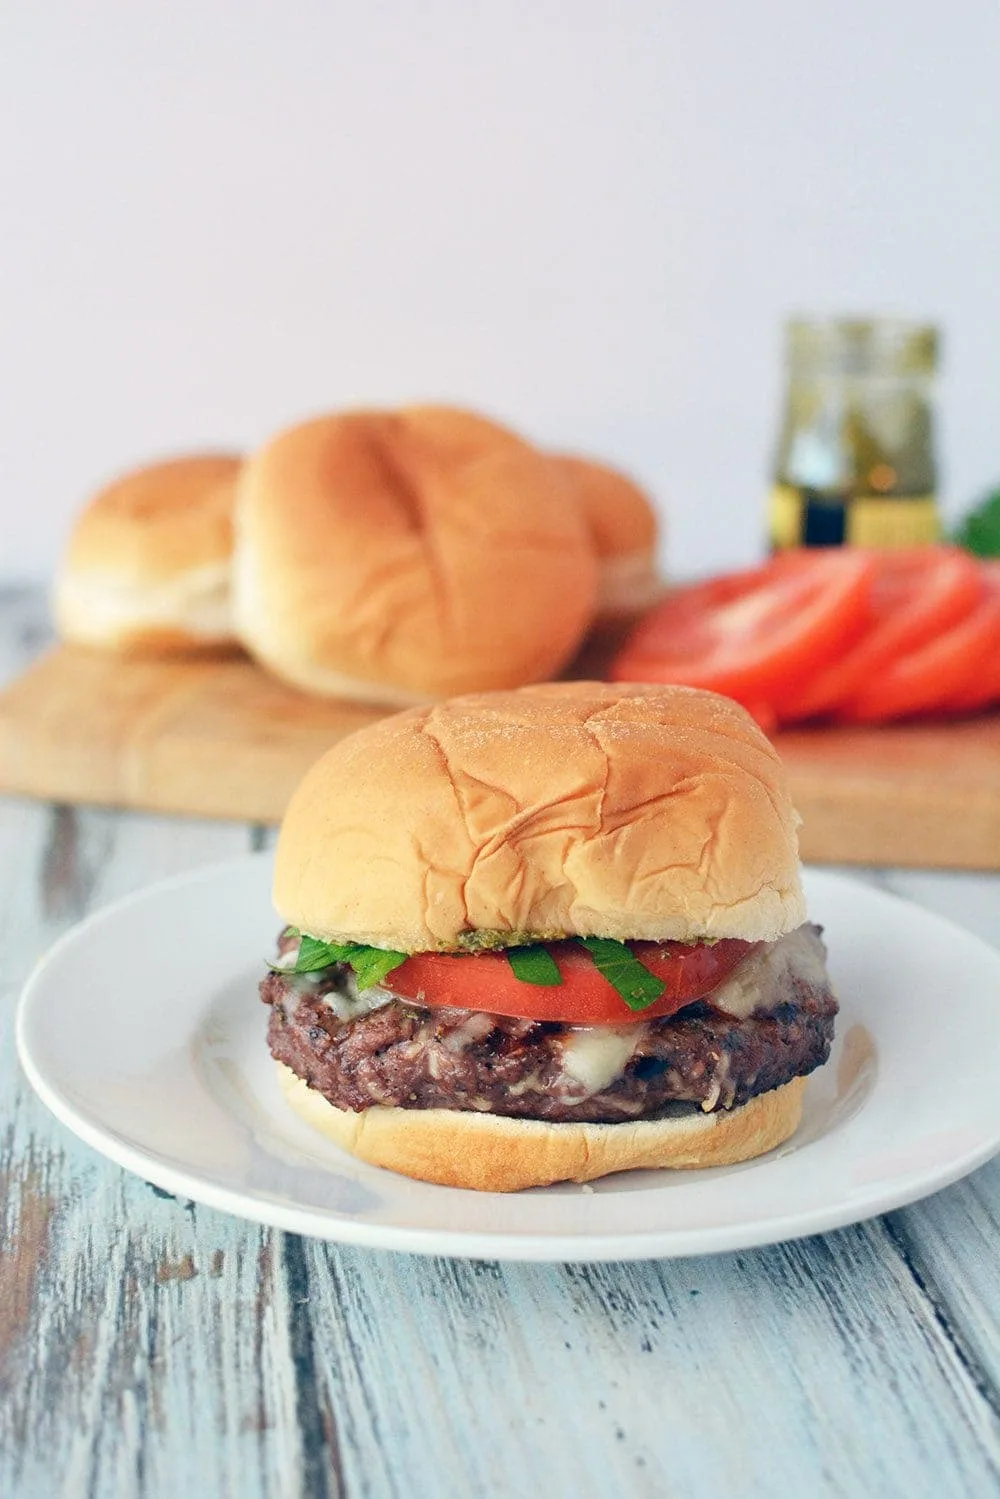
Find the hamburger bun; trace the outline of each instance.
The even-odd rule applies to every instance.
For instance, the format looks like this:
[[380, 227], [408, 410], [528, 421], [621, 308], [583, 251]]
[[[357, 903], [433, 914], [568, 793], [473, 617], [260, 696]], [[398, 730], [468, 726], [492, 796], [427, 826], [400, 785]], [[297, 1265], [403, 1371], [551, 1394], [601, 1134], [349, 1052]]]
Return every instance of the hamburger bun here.
[[66, 641], [123, 653], [154, 654], [233, 646], [229, 593], [232, 549], [232, 513], [240, 458], [230, 454], [208, 454], [169, 460], [131, 472], [96, 494], [79, 516], [55, 582], [54, 608], [58, 632]]
[[575, 456], [558, 455], [553, 459], [573, 486], [586, 519], [598, 558], [599, 576], [595, 621], [596, 626], [614, 626], [627, 622], [656, 602], [664, 590], [657, 568], [658, 518], [652, 502], [643, 490], [628, 477], [605, 464]]
[[409, 953], [454, 950], [470, 928], [554, 939], [576, 934], [617, 939], [694, 941], [727, 937], [771, 942], [805, 920], [797, 852], [797, 824], [778, 754], [748, 713], [728, 698], [684, 687], [572, 682], [462, 697], [384, 719], [339, 742], [310, 769], [287, 808], [276, 853], [274, 904], [286, 922], [324, 941], [351, 941]]
[[733, 1164], [758, 1157], [788, 1140], [800, 1123], [806, 1079], [802, 1076], [728, 1111], [708, 1113], [692, 1110], [672, 1117], [607, 1124], [557, 1123], [445, 1109], [410, 1110], [398, 1107], [375, 1107], [359, 1112], [336, 1108], [281, 1062], [277, 1063], [279, 1083], [286, 1102], [306, 1123], [361, 1160], [418, 1179], [442, 1185], [486, 1191], [512, 1191], [564, 1181], [585, 1182], [622, 1170], [661, 1168], [696, 1169]]
[[553, 675], [570, 658], [590, 623], [597, 586], [597, 565], [590, 536], [568, 480], [548, 459], [501, 426], [469, 413], [443, 407], [415, 407], [395, 413], [366, 411], [318, 418], [280, 434], [250, 459], [242, 477], [237, 511], [234, 598], [237, 629], [247, 648], [278, 675], [308, 691], [404, 706], [476, 688], [504, 688]]

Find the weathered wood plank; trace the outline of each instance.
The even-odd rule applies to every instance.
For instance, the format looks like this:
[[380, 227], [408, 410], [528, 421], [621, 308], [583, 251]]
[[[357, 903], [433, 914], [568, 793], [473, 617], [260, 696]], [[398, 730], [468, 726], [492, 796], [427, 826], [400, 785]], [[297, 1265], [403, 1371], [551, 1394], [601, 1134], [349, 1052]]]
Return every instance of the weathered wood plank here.
[[761, 1494], [954, 1496], [994, 1495], [1000, 1482], [1000, 1443], [993, 1413], [960, 1361], [883, 1227], [877, 1224], [802, 1243], [716, 1259], [591, 1267], [502, 1266], [413, 1261], [306, 1245], [313, 1345], [321, 1408], [340, 1411], [338, 1457], [351, 1495], [507, 1495], [521, 1488], [530, 1470], [532, 1491], [580, 1494]]
[[979, 1380], [995, 1412], [1000, 1418], [1000, 1275], [997, 1262], [1000, 1255], [1000, 1160], [995, 1160], [959, 1184], [889, 1218], [888, 1225], [899, 1249], [975, 1379]]
[[247, 849], [248, 833], [236, 828], [27, 805], [0, 806], [0, 968], [4, 981], [0, 1009], [0, 1495], [218, 1494], [263, 1495], [295, 1491], [303, 1455], [295, 1409], [297, 1373], [288, 1333], [287, 1281], [270, 1231], [167, 1198], [75, 1142], [33, 1097], [15, 1065], [10, 1031], [16, 984], [54, 936], [89, 910], [156, 877]]
[[294, 1408], [294, 1372], [287, 1338], [284, 1278], [273, 1261], [269, 1233], [153, 1194], [153, 1190], [56, 1137], [32, 1101], [23, 1099], [17, 1123], [0, 1146], [3, 1217], [0, 1244], [0, 1492], [6, 1496], [236, 1493], [253, 1496], [274, 1494], [281, 1476], [297, 1473], [300, 1459]]
[[[973, 1381], [978, 1381], [995, 1414], [1000, 1415], [1000, 1275], [996, 1272], [1000, 1237], [1000, 1160], [990, 1163], [960, 1183], [884, 1220], [886, 1229]], [[951, 919], [992, 944], [1000, 947], [1000, 880], [956, 872], [901, 870], [846, 871]], [[957, 1048], [974, 1043], [974, 1037], [956, 1037]], [[954, 1059], [960, 1075], [960, 1055]]]
[[0, 983], [21, 983], [34, 963], [58, 935], [93, 910], [154, 881], [183, 870], [237, 856], [251, 848], [247, 829], [234, 825], [21, 802], [0, 797]]

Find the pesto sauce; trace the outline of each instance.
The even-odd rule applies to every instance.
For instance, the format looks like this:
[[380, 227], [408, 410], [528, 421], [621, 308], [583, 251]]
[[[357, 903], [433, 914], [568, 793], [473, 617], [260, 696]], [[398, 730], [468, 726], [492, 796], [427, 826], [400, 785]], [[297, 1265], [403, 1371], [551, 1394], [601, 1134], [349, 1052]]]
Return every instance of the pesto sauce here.
[[[557, 930], [541, 931], [510, 931], [495, 929], [471, 929], [459, 934], [454, 947], [443, 947], [437, 950], [444, 952], [458, 952], [472, 954], [557, 942], [585, 940], [578, 933], [568, 934]], [[712, 946], [723, 938], [707, 936], [690, 940], [680, 945], [689, 946]], [[662, 939], [664, 946], [674, 939]], [[653, 939], [624, 939], [629, 940], [657, 940]]]
[[458, 935], [456, 949], [441, 949], [472, 954], [502, 950], [508, 948], [528, 946], [541, 943], [567, 940], [567, 934], [555, 931], [541, 932], [517, 931], [508, 931], [496, 929], [471, 929]]

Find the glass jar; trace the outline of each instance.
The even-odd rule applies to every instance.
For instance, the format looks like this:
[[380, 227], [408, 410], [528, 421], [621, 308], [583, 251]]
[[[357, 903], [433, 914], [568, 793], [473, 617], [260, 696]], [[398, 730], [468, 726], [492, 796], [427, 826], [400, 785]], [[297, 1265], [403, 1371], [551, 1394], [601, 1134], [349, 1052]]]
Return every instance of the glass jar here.
[[852, 544], [871, 547], [896, 547], [935, 541], [940, 536], [933, 440], [932, 385], [937, 363], [938, 337], [936, 328], [895, 319], [859, 320], [795, 319], [786, 329], [787, 387], [784, 419], [777, 453], [769, 516], [770, 543], [774, 551], [795, 547]]

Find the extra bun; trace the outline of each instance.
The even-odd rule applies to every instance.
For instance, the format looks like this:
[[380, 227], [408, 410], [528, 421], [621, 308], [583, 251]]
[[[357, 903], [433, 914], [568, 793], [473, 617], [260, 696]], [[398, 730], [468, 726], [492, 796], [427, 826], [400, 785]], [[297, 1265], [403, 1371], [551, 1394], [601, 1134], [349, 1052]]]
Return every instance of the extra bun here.
[[772, 941], [806, 919], [799, 875], [795, 818], [778, 754], [747, 712], [730, 700], [698, 689], [575, 681], [461, 698], [386, 718], [341, 741], [311, 769], [295, 793], [285, 816], [276, 855], [275, 902], [283, 918], [316, 938], [351, 940], [406, 952], [453, 949], [468, 930], [685, 941], [724, 937]]
[[596, 593], [597, 565], [589, 535], [568, 481], [548, 459], [505, 429], [474, 414], [441, 407], [418, 407], [396, 413], [362, 412], [324, 417], [293, 428], [270, 442], [249, 461], [240, 487], [235, 574], [235, 615], [242, 640], [273, 672], [310, 691], [397, 704], [420, 702], [473, 688], [501, 688], [554, 675], [571, 656], [589, 625]]
[[485, 1113], [376, 1107], [357, 1113], [336, 1108], [283, 1064], [278, 1062], [279, 1081], [288, 1104], [311, 1125], [357, 1158], [415, 1178], [443, 1185], [489, 1191], [514, 1191], [566, 1180], [584, 1182], [622, 1170], [652, 1168], [695, 1169], [736, 1163], [760, 1156], [790, 1138], [800, 1122], [806, 1079], [801, 1077], [729, 1111], [687, 1113], [668, 1118], [607, 1124], [560, 1123], [508, 1118]]
[[57, 627], [64, 640], [124, 652], [180, 651], [234, 644], [229, 595], [235, 484], [242, 460], [230, 454], [211, 454], [170, 460], [129, 473], [96, 495], [79, 516], [56, 581], [54, 599]]
[[553, 459], [573, 486], [588, 525], [599, 562], [599, 583], [595, 622], [600, 625], [627, 621], [649, 607], [662, 595], [663, 585], [657, 570], [658, 517], [647, 494], [627, 476], [607, 465], [579, 457], [559, 455]]

